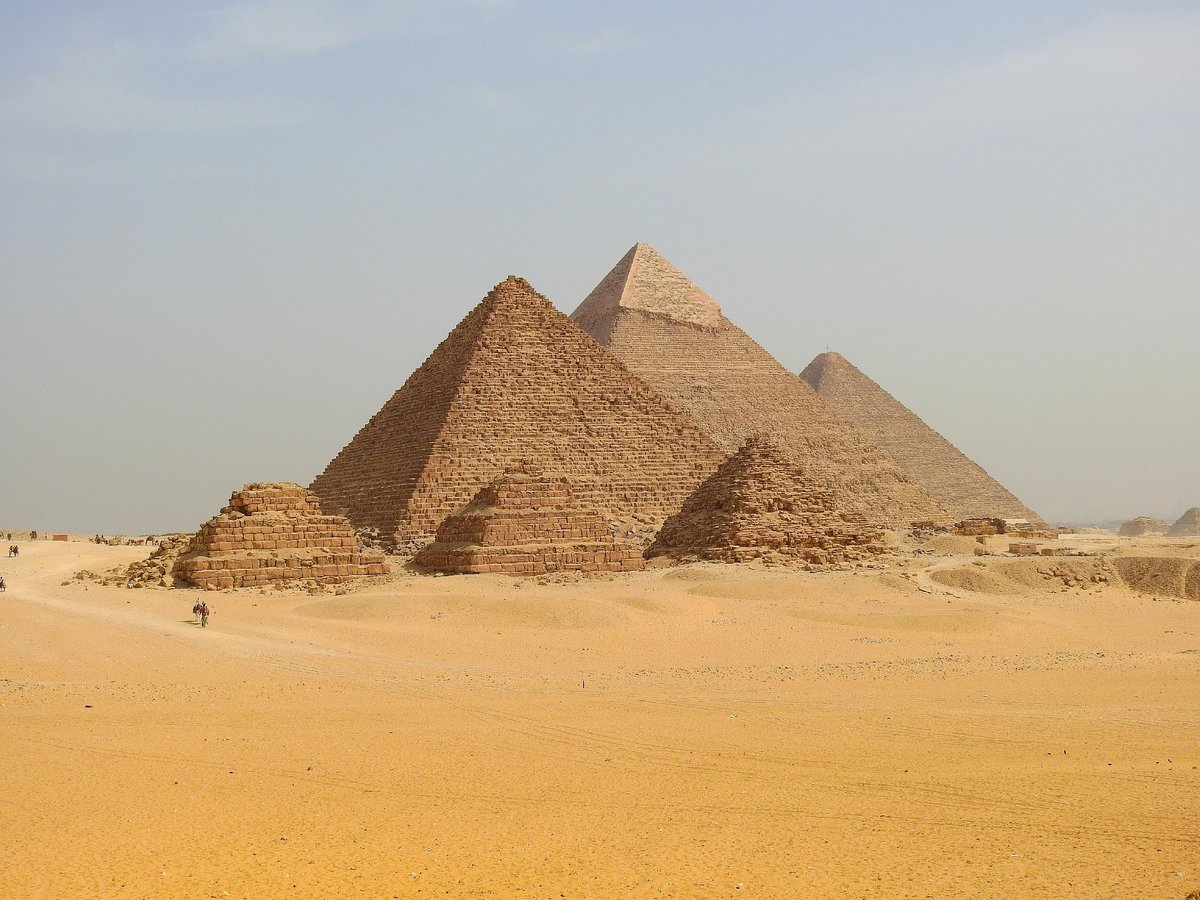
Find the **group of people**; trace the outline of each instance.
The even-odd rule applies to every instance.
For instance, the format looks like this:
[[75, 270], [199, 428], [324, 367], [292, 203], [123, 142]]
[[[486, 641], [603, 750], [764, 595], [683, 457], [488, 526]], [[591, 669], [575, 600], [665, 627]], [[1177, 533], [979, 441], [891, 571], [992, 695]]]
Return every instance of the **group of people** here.
[[91, 539], [93, 543], [100, 545], [101, 544], [108, 544], [107, 538], [103, 535], [97, 534]]
[[192, 609], [196, 622], [205, 628], [210, 612], [207, 602], [197, 598]]
[[19, 546], [15, 544], [10, 544], [8, 550], [8, 557], [19, 557]]

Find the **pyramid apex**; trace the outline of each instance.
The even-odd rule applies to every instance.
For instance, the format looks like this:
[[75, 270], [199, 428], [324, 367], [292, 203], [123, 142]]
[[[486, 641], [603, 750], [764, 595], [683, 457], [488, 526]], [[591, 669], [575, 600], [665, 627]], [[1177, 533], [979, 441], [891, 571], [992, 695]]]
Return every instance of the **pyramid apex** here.
[[637, 242], [631, 248], [579, 306], [572, 317], [586, 327], [610, 316], [621, 309], [636, 310], [666, 317], [672, 320], [701, 327], [718, 327], [722, 321], [721, 310], [716, 301], [693, 282], [653, 247], [645, 242]]

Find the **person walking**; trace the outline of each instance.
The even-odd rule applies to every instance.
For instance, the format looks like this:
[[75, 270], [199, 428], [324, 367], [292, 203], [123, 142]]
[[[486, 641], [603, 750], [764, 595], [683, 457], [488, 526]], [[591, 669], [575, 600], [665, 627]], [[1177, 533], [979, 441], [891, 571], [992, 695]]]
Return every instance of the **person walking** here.
[[6, 583], [4, 577], [0, 575], [0, 592], [6, 592]]

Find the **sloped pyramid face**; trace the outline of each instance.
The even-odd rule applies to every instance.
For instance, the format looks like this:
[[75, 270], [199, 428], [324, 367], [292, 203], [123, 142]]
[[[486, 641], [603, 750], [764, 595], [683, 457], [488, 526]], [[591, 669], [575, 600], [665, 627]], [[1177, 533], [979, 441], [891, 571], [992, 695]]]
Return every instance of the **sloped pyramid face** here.
[[692, 493], [678, 513], [667, 520], [647, 555], [694, 556], [705, 559], [736, 562], [767, 556], [778, 556], [818, 566], [834, 565], [872, 558], [886, 552], [879, 531], [868, 526], [860, 515], [845, 512], [830, 491], [765, 438], [753, 437]]
[[752, 434], [765, 434], [802, 463], [851, 510], [862, 514], [874, 524], [900, 528], [916, 521], [950, 522], [949, 514], [890, 457], [826, 407], [806, 381], [791, 372], [722, 315], [718, 305], [652, 248], [638, 243], [582, 302], [572, 317], [599, 343], [609, 349], [632, 371], [692, 418], [727, 454], [735, 452]]
[[888, 452], [956, 519], [985, 516], [1005, 518], [1020, 518], [1041, 521], [1037, 515], [975, 463], [867, 376], [837, 353], [828, 352], [818, 355], [800, 374], [835, 412]]
[[1180, 518], [1173, 523], [1167, 531], [1167, 536], [1195, 536], [1200, 535], [1200, 507], [1193, 507], [1185, 512]]
[[455, 574], [496, 573], [512, 575], [537, 575], [560, 571], [632, 571], [644, 567], [641, 547], [618, 542], [605, 518], [587, 505], [594, 491], [586, 487], [582, 492], [565, 477], [515, 471], [498, 477], [476, 495], [467, 507], [449, 516], [438, 528], [435, 541], [425, 546], [415, 557], [416, 564]]
[[490, 292], [312, 483], [326, 511], [346, 514], [356, 527], [372, 526], [401, 547], [414, 549], [430, 541], [439, 525], [500, 474], [531, 463], [545, 472], [596, 483], [594, 507], [618, 518], [635, 514], [660, 521], [677, 509], [688, 493], [720, 464], [721, 453], [697, 427], [592, 340], [522, 279], [511, 277]]

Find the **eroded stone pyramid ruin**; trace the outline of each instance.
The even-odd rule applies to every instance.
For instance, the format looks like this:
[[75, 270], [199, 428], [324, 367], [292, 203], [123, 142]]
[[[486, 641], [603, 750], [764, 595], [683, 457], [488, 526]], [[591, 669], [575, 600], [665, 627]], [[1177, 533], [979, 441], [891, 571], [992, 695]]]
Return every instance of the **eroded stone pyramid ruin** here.
[[1122, 523], [1119, 529], [1120, 536], [1135, 537], [1159, 534], [1165, 534], [1171, 523], [1148, 516], [1139, 516]]
[[233, 493], [228, 506], [202, 526], [187, 549], [176, 561], [173, 575], [200, 588], [222, 589], [264, 586], [275, 582], [312, 581], [323, 583], [339, 583], [369, 575], [383, 575], [388, 570], [382, 557], [360, 555], [354, 532], [345, 517], [322, 514], [317, 496], [298, 485], [287, 483], [252, 483]]
[[984, 516], [1041, 521], [1039, 517], [979, 466], [876, 383], [835, 351], [819, 354], [800, 375], [833, 411], [882, 448], [910, 474], [957, 520]]
[[807, 382], [785, 368], [741, 330], [724, 317], [715, 301], [648, 245], [638, 243], [619, 261], [571, 316], [594, 340], [614, 353], [628, 369], [685, 412], [726, 454], [735, 452], [752, 434], [764, 434], [801, 461], [824, 486], [835, 492], [848, 511], [860, 513], [874, 524], [901, 527], [920, 520], [948, 524], [951, 516], [889, 456], [830, 410]]
[[448, 517], [437, 529], [436, 539], [418, 552], [414, 561], [419, 565], [450, 573], [499, 573], [511, 575], [537, 575], [561, 571], [609, 572], [638, 570], [644, 563], [640, 546], [619, 542], [610, 523], [593, 509], [594, 486], [574, 485], [565, 477], [526, 472], [510, 472], [498, 477], [476, 495], [466, 507]]
[[805, 467], [779, 450], [769, 439], [753, 436], [686, 500], [680, 512], [668, 519], [646, 556], [691, 557], [737, 563], [758, 558], [776, 559], [824, 567], [871, 559], [887, 552], [880, 530], [868, 525], [861, 515], [846, 511], [830, 490]]
[[510, 277], [489, 293], [311, 484], [326, 510], [345, 514], [356, 527], [373, 527], [398, 548], [415, 550], [432, 540], [439, 525], [497, 477], [530, 461], [549, 474], [596, 483], [595, 510], [616, 519], [636, 515], [661, 521], [677, 510], [690, 491], [719, 465], [723, 454], [700, 429], [590, 338], [523, 279]]
[[1171, 525], [1166, 534], [1173, 537], [1182, 536], [1200, 536], [1200, 507], [1191, 507]]

